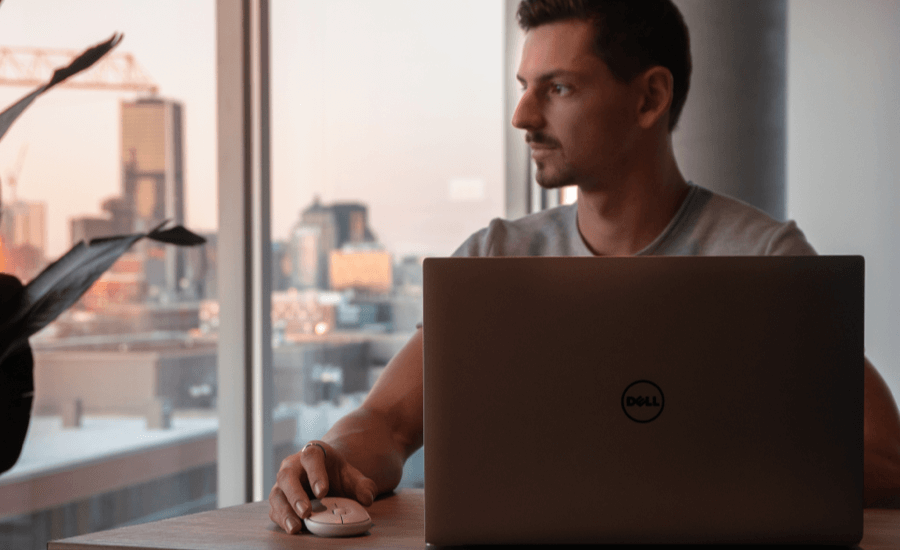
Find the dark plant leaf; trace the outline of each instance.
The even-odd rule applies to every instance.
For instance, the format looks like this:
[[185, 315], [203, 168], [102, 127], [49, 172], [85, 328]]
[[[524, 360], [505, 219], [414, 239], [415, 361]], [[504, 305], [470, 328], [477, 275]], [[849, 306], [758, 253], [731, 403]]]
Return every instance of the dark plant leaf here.
[[155, 230], [147, 235], [148, 238], [157, 241], [182, 246], [194, 246], [206, 243], [206, 239], [192, 232], [180, 225], [166, 230]]
[[66, 67], [57, 69], [49, 82], [37, 88], [14, 104], [9, 107], [0, 114], [0, 139], [4, 136], [13, 123], [36, 98], [52, 87], [73, 75], [91, 66], [119, 43], [124, 35], [117, 32], [109, 40], [89, 48], [75, 59]]
[[[135, 242], [146, 235], [136, 234], [114, 238], [91, 244], [80, 243], [36, 277], [16, 298], [15, 303], [6, 302], [0, 313], [0, 365], [6, 357], [27, 345], [27, 338], [48, 324], [79, 299], [96, 280]], [[43, 93], [57, 84], [93, 65], [120, 42], [123, 35], [117, 32], [108, 40], [87, 49], [67, 66], [56, 70], [50, 81], [34, 90], [0, 113], [0, 139], [4, 136], [17, 118]]]
[[75, 303], [112, 264], [138, 240], [155, 234], [156, 240], [177, 245], [194, 245], [206, 241], [185, 228], [178, 226], [170, 230], [160, 231], [159, 226], [148, 234], [142, 233], [98, 239], [79, 243], [63, 256], [49, 266], [25, 286], [23, 297], [15, 311], [2, 311], [0, 323], [0, 362], [10, 353], [27, 343], [27, 338], [42, 329]]
[[0, 138], [2, 138], [14, 122], [29, 105], [44, 91], [43, 86], [33, 91], [5, 110], [0, 115]]
[[91, 66], [117, 45], [125, 35], [116, 32], [111, 38], [104, 42], [90, 47], [77, 57], [67, 66], [62, 68], [56, 69], [52, 78], [43, 88], [45, 91], [55, 85]]
[[102, 243], [89, 245], [83, 242], [79, 243], [63, 256], [44, 270], [26, 286], [24, 298], [18, 311], [13, 313], [11, 321], [0, 336], [0, 361], [7, 354], [24, 345], [29, 337], [47, 325], [78, 300], [103, 273], [135, 242], [143, 235], [129, 235], [116, 240], [112, 239]]
[[100, 237], [93, 239], [89, 240], [88, 246], [92, 246], [101, 244], [112, 241], [117, 241], [123, 238], [128, 237], [137, 237], [138, 239], [143, 237], [143, 234], [132, 234], [130, 235], [122, 235], [114, 236]]
[[4, 273], [0, 273], [0, 335], [12, 320], [12, 315], [21, 308], [25, 293], [25, 288], [19, 279], [13, 275]]
[[49, 266], [26, 286], [26, 306], [31, 310], [28, 312], [29, 322], [42, 325], [34, 328], [36, 332], [77, 301], [86, 290], [135, 242], [141, 238], [140, 234], [124, 236], [118, 239], [110, 239], [100, 243], [80, 243], [58, 260]]

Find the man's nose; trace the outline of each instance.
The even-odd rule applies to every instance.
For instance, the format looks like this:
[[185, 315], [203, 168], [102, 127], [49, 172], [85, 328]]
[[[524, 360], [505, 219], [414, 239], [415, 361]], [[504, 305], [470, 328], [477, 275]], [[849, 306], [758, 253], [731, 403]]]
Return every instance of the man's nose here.
[[513, 115], [511, 123], [515, 127], [520, 129], [531, 130], [537, 129], [543, 127], [543, 118], [540, 111], [538, 100], [531, 91], [526, 90], [521, 97]]

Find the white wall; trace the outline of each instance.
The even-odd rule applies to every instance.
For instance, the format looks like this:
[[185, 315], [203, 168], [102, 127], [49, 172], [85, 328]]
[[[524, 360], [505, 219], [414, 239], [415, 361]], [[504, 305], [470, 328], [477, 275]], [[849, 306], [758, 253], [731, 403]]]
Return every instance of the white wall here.
[[866, 259], [866, 352], [891, 387], [896, 399], [900, 401], [900, 245], [900, 130], [900, 2], [893, 0], [788, 0], [788, 102], [787, 206], [789, 217], [796, 220], [820, 254], [862, 254]]

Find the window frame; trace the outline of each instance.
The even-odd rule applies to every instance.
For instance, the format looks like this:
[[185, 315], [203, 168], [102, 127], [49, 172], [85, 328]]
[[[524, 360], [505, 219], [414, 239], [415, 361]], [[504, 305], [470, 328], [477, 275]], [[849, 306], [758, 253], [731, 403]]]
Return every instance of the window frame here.
[[218, 353], [218, 407], [219, 421], [217, 475], [219, 507], [265, 499], [274, 480], [272, 460], [272, 438], [273, 378], [271, 338], [270, 238], [270, 169], [269, 0], [216, 0], [216, 12], [218, 184], [218, 258], [220, 318]]

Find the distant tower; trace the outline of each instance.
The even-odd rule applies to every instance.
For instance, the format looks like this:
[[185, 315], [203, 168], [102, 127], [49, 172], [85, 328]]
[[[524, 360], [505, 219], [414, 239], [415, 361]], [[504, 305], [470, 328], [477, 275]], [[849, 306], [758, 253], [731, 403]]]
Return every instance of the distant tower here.
[[335, 203], [331, 208], [337, 230], [337, 241], [333, 248], [340, 248], [349, 244], [358, 244], [375, 241], [375, 238], [368, 226], [367, 213], [367, 208], [364, 204], [356, 203]]
[[[131, 216], [131, 230], [136, 231], [148, 231], [166, 219], [177, 224], [184, 224], [184, 167], [182, 106], [179, 102], [158, 98], [147, 98], [121, 104], [123, 186], [123, 210]], [[185, 269], [184, 252], [177, 247], [167, 247], [154, 243], [142, 241], [147, 281], [151, 289], [161, 294], [158, 298], [164, 301], [175, 300], [184, 286]]]
[[368, 225], [367, 206], [361, 203], [337, 203], [330, 205], [323, 205], [317, 196], [312, 204], [300, 213], [300, 220], [293, 226], [287, 252], [291, 265], [291, 285], [297, 288], [311, 288], [328, 289], [332, 287], [332, 275], [330, 271], [333, 251], [349, 246], [375, 243], [376, 239]]
[[44, 257], [46, 242], [46, 204], [42, 202], [19, 201], [0, 206], [1, 213], [0, 218], [0, 240], [2, 244], [0, 252], [4, 257], [2, 270], [11, 273], [26, 281], [32, 278], [43, 268], [45, 261]]
[[43, 253], [46, 243], [46, 204], [41, 202], [34, 202], [18, 201], [11, 204], [2, 206], [3, 212], [0, 218], [0, 232], [8, 246], [20, 246], [27, 245], [35, 248]]

